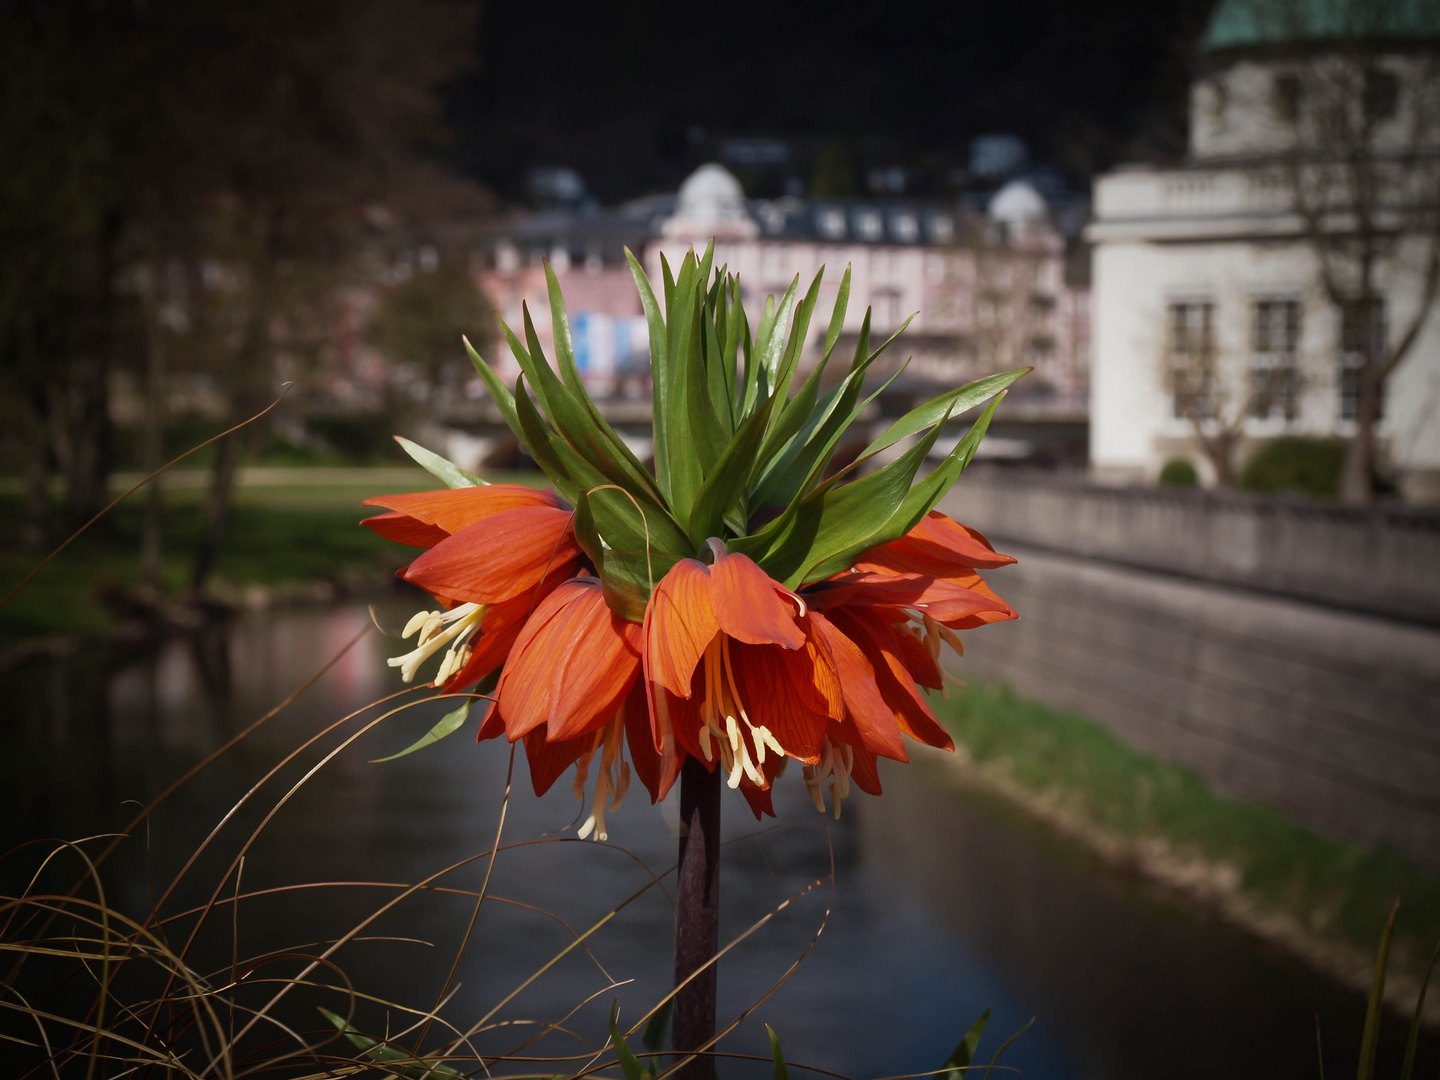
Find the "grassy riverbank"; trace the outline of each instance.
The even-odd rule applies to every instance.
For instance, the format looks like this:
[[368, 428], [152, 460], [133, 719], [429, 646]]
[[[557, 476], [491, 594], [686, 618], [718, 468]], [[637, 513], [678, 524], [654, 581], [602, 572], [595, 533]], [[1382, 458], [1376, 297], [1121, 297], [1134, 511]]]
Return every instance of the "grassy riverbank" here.
[[[280, 587], [318, 581], [379, 580], [405, 562], [405, 550], [358, 526], [359, 520], [377, 511], [359, 505], [364, 498], [381, 493], [432, 489], [441, 485], [418, 467], [373, 468], [264, 468], [244, 470], [214, 574], [215, 595], [230, 596], [250, 586]], [[139, 554], [145, 492], [137, 492], [61, 554], [0, 610], [0, 646], [42, 636], [106, 633], [123, 621], [115, 599], [141, 582]], [[188, 582], [193, 552], [200, 531], [207, 473], [197, 471], [166, 475], [162, 578], [167, 592], [180, 593]], [[46, 554], [17, 548], [22, 506], [16, 483], [0, 486], [0, 595], [20, 579]], [[137, 479], [120, 476], [112, 486], [118, 494]]]
[[1414, 968], [1440, 938], [1440, 880], [1391, 851], [1365, 848], [1324, 837], [1267, 806], [1224, 796], [1188, 770], [1157, 761], [1121, 742], [1091, 720], [1019, 699], [1002, 686], [974, 685], [933, 704], [962, 749], [962, 770], [1085, 840], [1114, 863], [1159, 864], [1157, 877], [1206, 901], [1241, 912], [1259, 933], [1269, 924], [1294, 948], [1307, 936], [1350, 948], [1373, 964], [1374, 947], [1393, 901], [1403, 902], [1397, 922], [1397, 955]]

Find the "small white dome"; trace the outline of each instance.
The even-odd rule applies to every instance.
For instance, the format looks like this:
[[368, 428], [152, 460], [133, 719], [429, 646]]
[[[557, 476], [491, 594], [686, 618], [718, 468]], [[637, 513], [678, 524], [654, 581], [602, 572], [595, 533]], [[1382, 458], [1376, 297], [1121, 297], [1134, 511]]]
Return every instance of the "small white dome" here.
[[678, 195], [677, 216], [694, 222], [738, 220], [747, 217], [743, 188], [737, 179], [720, 164], [710, 163], [701, 166], [682, 183]]
[[676, 211], [662, 229], [667, 236], [703, 239], [753, 235], [759, 228], [748, 213], [743, 188], [737, 179], [722, 165], [710, 163], [701, 166], [684, 181], [679, 189]]
[[1032, 184], [1024, 180], [1013, 180], [1003, 186], [990, 200], [987, 207], [987, 214], [993, 220], [1013, 230], [1022, 230], [1044, 222], [1049, 212], [1048, 203]]

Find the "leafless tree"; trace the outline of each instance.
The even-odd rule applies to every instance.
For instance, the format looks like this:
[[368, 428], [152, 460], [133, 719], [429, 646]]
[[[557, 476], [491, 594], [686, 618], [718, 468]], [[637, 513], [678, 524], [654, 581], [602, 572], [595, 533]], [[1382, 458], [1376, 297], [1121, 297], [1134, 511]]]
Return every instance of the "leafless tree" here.
[[1298, 348], [1298, 325], [1285, 326], [1287, 306], [1273, 305], [1281, 319], [1267, 319], [1270, 309], [1257, 306], [1246, 334], [1247, 348], [1239, 353], [1223, 350], [1215, 320], [1216, 305], [1209, 303], [1172, 304], [1168, 311], [1161, 360], [1162, 383], [1172, 399], [1174, 416], [1188, 424], [1194, 443], [1209, 464], [1218, 487], [1233, 488], [1239, 479], [1240, 457], [1252, 421], [1297, 418], [1300, 394], [1308, 379]]

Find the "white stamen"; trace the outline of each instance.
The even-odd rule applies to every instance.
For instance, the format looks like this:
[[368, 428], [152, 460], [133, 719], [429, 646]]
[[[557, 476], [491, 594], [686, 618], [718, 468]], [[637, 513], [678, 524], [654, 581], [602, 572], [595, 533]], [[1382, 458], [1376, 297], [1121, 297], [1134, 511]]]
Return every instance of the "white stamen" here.
[[853, 770], [854, 752], [851, 746], [843, 743], [837, 744], [826, 735], [818, 763], [805, 768], [804, 777], [811, 798], [818, 811], [823, 813], [825, 808], [822, 789], [828, 787], [831, 797], [835, 819], [839, 820], [842, 800], [850, 795], [850, 775]]
[[467, 602], [445, 613], [425, 611], [419, 612], [408, 621], [403, 636], [407, 638], [418, 631], [417, 647], [407, 654], [387, 659], [388, 666], [400, 668], [403, 682], [410, 683], [421, 665], [444, 646], [452, 643], [433, 682], [441, 683], [460, 669], [469, 658], [470, 650], [466, 640], [482, 622], [489, 607]]
[[590, 814], [576, 833], [583, 840], [593, 835], [600, 843], [609, 839], [605, 821], [607, 800], [610, 812], [616, 811], [622, 803], [629, 781], [629, 764], [623, 761], [623, 705], [622, 711], [597, 733], [595, 745], [577, 764], [577, 797], [583, 798], [584, 778], [579, 768], [586, 765], [597, 749], [603, 747]]

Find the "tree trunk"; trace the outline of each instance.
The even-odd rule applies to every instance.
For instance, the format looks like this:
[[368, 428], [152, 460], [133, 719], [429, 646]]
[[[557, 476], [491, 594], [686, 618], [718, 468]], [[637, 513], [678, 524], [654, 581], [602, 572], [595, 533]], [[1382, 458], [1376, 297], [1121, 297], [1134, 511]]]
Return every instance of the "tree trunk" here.
[[219, 441], [200, 538], [195, 553], [190, 584], [191, 599], [198, 600], [202, 595], [205, 584], [217, 560], [232, 500], [234, 481], [240, 455], [242, 433], [237, 432]]
[[[154, 308], [159, 306], [153, 303], [147, 328], [146, 385], [146, 408], [144, 420], [142, 451], [142, 469], [147, 475], [164, 465], [165, 388], [164, 383], [164, 329], [159, 325]], [[159, 590], [161, 586], [161, 562], [163, 515], [163, 476], [156, 476], [147, 486], [141, 545], [141, 565], [143, 582], [152, 589]], [[159, 278], [156, 274], [151, 287], [158, 288], [154, 283]]]
[[[704, 763], [692, 757], [685, 760], [681, 774], [679, 860], [676, 916], [675, 981], [678, 985], [713, 959], [718, 947], [719, 823], [720, 819], [721, 769], [707, 770]], [[701, 1048], [714, 1036], [716, 1009], [716, 965], [712, 963], [674, 996], [672, 1049], [680, 1054]], [[714, 1075], [713, 1059], [702, 1055], [676, 1073], [678, 1080], [710, 1080]]]
[[[266, 218], [259, 250], [251, 265], [251, 299], [242, 339], [236, 351], [231, 372], [232, 392], [227, 428], [235, 426], [257, 412], [270, 369], [266, 364], [271, 326], [274, 259], [275, 220]], [[252, 431], [248, 429], [228, 436], [218, 443], [205, 519], [193, 562], [190, 589], [192, 599], [198, 599], [215, 563], [229, 512], [243, 437]]]
[[63, 434], [66, 452], [63, 462], [66, 485], [66, 516], [71, 529], [81, 527], [106, 505], [113, 444], [113, 429], [109, 414], [109, 374], [119, 338], [115, 290], [116, 250], [122, 229], [119, 217], [111, 214], [96, 237], [88, 290], [90, 299], [82, 316], [72, 362], [61, 379], [59, 394], [65, 405], [56, 418], [68, 428]]
[[49, 491], [50, 462], [51, 458], [44, 414], [43, 394], [26, 394], [22, 412], [26, 422], [25, 441], [25, 502], [19, 538], [21, 547], [32, 551], [45, 547], [50, 496]]
[[1355, 431], [1346, 448], [1341, 480], [1341, 497], [1343, 502], [1353, 505], [1369, 505], [1374, 497], [1375, 459], [1375, 429], [1379, 420], [1380, 404], [1380, 388], [1373, 364], [1368, 363], [1360, 369]]

